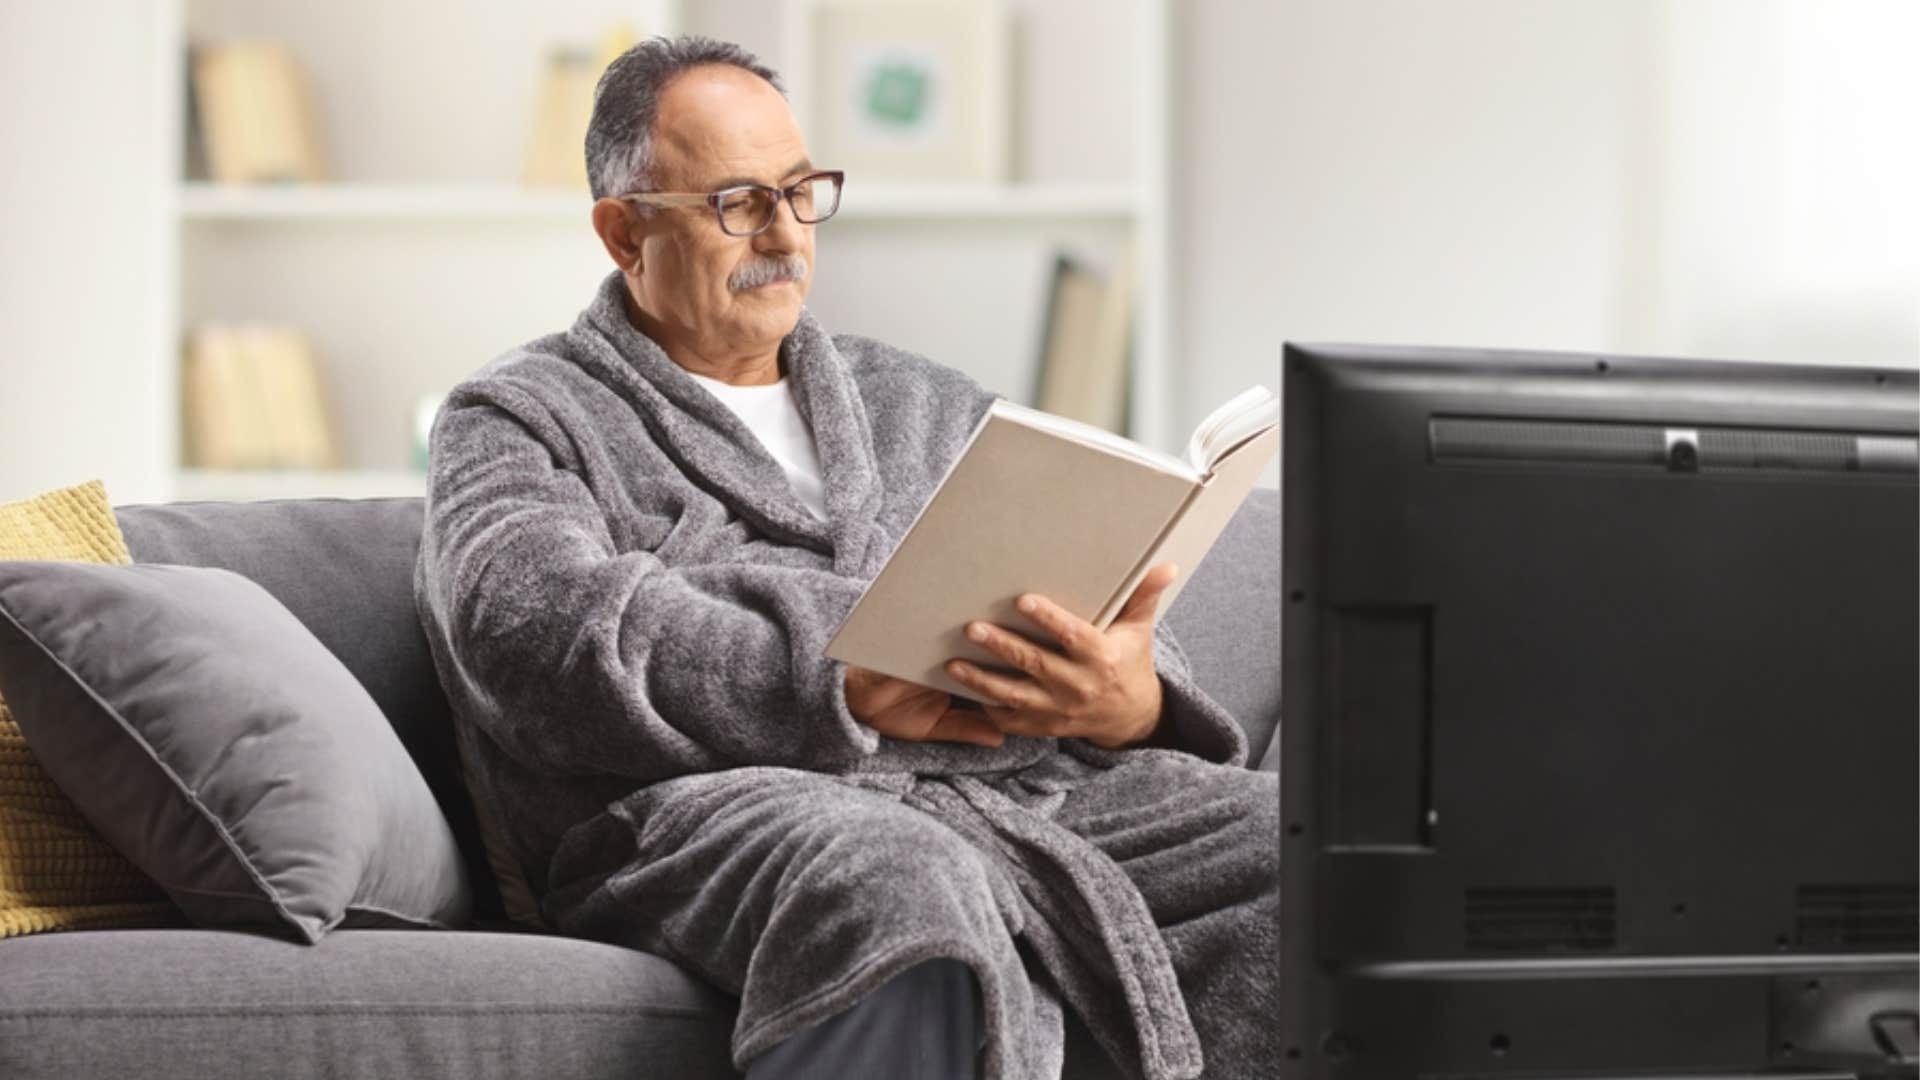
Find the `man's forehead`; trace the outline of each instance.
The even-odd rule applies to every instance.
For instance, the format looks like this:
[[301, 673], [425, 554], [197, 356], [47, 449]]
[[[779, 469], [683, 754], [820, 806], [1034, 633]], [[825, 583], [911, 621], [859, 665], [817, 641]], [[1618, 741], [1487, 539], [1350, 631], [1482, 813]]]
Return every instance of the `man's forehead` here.
[[656, 162], [664, 179], [713, 187], [739, 182], [773, 182], [809, 165], [805, 143], [785, 99], [762, 79], [735, 67], [699, 67], [674, 80], [663, 93], [655, 130]]

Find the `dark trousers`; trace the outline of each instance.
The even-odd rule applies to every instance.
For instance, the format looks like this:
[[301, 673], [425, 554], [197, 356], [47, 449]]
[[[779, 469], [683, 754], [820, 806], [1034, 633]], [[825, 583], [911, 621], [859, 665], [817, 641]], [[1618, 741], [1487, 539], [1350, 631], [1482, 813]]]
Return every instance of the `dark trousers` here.
[[976, 983], [968, 967], [954, 960], [936, 958], [903, 971], [849, 1009], [786, 1039], [748, 1063], [747, 1080], [842, 1080], [859, 1077], [884, 1077], [896, 1080], [963, 1080], [977, 1076], [977, 1058], [983, 1035]]

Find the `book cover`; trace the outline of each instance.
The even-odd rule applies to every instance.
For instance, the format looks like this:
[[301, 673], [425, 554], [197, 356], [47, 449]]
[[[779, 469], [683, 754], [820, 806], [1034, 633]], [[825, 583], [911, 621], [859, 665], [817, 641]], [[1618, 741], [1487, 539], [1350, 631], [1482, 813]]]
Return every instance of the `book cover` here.
[[549, 56], [542, 76], [532, 135], [529, 142], [523, 181], [529, 187], [587, 188], [588, 182], [582, 149], [592, 110], [593, 96], [598, 76], [592, 53], [577, 49], [557, 49]]
[[1122, 434], [1126, 431], [1126, 383], [1128, 378], [1133, 284], [1127, 261], [1105, 274], [1065, 254], [1055, 257], [1034, 398], [1036, 408]]
[[598, 82], [608, 66], [639, 40], [632, 23], [612, 23], [601, 33], [596, 50], [567, 47], [551, 50], [544, 66], [523, 172], [525, 186], [586, 189], [589, 185], [582, 149], [590, 122]]
[[312, 103], [303, 73], [290, 49], [273, 40], [230, 41], [196, 47], [192, 54], [193, 92], [209, 173], [215, 181], [225, 183], [314, 182], [326, 178]]
[[245, 358], [255, 368], [258, 411], [265, 420], [270, 440], [264, 456], [265, 463], [277, 468], [326, 469], [337, 464], [318, 370], [308, 338], [293, 328], [269, 325], [247, 326]]
[[308, 339], [296, 329], [264, 324], [208, 323], [192, 330], [182, 368], [181, 394], [185, 459], [190, 466], [210, 469], [329, 468], [339, 464], [318, 370]]
[[239, 350], [226, 325], [208, 324], [195, 328], [189, 335], [182, 370], [181, 401], [185, 460], [190, 466], [212, 469], [233, 469], [247, 466], [253, 450], [248, 444], [249, 434], [236, 419], [246, 396], [239, 364]]

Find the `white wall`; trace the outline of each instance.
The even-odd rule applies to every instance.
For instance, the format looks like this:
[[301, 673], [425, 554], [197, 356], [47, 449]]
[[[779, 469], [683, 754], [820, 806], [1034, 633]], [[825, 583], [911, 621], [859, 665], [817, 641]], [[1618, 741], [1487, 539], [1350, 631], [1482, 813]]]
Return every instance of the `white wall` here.
[[1445, 4], [1398, 0], [1202, 0], [1190, 6], [1178, 58], [1185, 77], [1176, 133], [1176, 282], [1186, 364], [1180, 426], [1191, 426], [1215, 404], [1257, 380], [1278, 389], [1280, 349], [1285, 340], [1608, 349], [1620, 339], [1624, 285], [1633, 262], [1628, 199], [1639, 154], [1646, 6], [1636, 0], [1457, 0]]
[[1913, 366], [1920, 361], [1920, 71], [1911, 54], [1920, 42], [1920, 5], [1892, 0], [1690, 0], [1661, 6], [1659, 55], [1666, 92], [1655, 132], [1659, 187], [1654, 234], [1660, 239], [1643, 317], [1632, 342], [1655, 350], [1779, 361]]
[[1178, 67], [1184, 74], [1176, 131], [1177, 306], [1186, 363], [1177, 428], [1250, 382], [1275, 380], [1285, 339], [1603, 350], [1791, 361], [1920, 366], [1920, 76], [1909, 55], [1920, 36], [1920, 5], [1878, 0], [1199, 0], [1184, 5]]
[[151, 5], [112, 0], [8, 0], [0, 5], [0, 502], [100, 476], [119, 503], [160, 498], [168, 483], [163, 453], [173, 429], [145, 403], [169, 392], [151, 355], [160, 299], [152, 283], [160, 270], [158, 93]]

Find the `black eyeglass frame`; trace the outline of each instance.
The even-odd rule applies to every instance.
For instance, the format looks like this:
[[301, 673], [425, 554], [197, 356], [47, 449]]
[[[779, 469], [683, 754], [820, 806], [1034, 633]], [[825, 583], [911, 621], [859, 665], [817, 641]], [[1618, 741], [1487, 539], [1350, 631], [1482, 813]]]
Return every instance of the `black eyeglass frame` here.
[[[754, 184], [735, 186], [708, 193], [639, 192], [618, 196], [619, 200], [641, 205], [669, 207], [673, 206], [706, 205], [712, 208], [716, 222], [726, 236], [751, 237], [770, 228], [783, 202], [792, 208], [796, 222], [807, 225], [815, 225], [827, 220], [837, 213], [844, 187], [844, 172], [839, 170], [823, 170], [810, 173], [782, 187]], [[725, 200], [744, 193], [760, 193], [771, 200], [765, 219], [758, 227], [748, 232], [735, 232], [727, 227], [723, 206]], [[831, 180], [833, 184], [833, 205], [823, 214], [810, 218], [802, 216], [793, 200], [797, 188], [824, 179]]]

